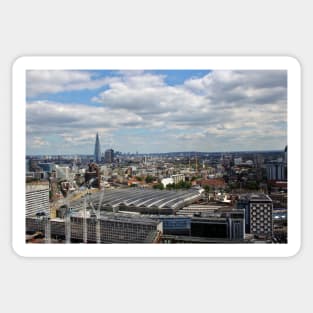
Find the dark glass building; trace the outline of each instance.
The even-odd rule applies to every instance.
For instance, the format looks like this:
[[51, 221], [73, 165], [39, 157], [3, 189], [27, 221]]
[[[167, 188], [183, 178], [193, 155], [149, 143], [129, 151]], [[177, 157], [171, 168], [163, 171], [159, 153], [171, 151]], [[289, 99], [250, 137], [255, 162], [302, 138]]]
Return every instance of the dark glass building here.
[[109, 149], [105, 151], [105, 163], [113, 163], [114, 161], [114, 151], [113, 149]]

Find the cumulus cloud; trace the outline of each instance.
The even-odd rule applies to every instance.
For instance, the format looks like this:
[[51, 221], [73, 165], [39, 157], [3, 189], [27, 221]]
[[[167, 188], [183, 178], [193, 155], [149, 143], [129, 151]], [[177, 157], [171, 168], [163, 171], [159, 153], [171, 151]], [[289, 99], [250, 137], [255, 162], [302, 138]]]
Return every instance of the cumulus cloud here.
[[110, 83], [116, 81], [116, 77], [97, 77], [95, 73], [87, 71], [63, 70], [28, 70], [26, 74], [26, 85], [27, 97], [33, 97], [38, 96], [44, 94], [53, 94], [66, 91], [71, 91], [88, 89], [90, 90], [97, 89]]
[[39, 136], [35, 136], [31, 138], [28, 142], [29, 145], [33, 147], [40, 147], [49, 145], [50, 144], [41, 137]]
[[124, 109], [113, 110], [103, 107], [95, 107], [82, 104], [67, 104], [45, 101], [35, 101], [27, 104], [27, 125], [32, 128], [33, 131], [37, 130], [42, 133], [56, 131], [59, 133], [63, 133], [65, 129], [70, 129], [74, 131], [82, 131], [91, 127], [96, 128], [111, 128], [122, 127], [129, 124], [135, 124], [141, 121], [142, 118], [134, 113], [128, 111]]
[[287, 75], [286, 71], [260, 70], [247, 70], [245, 71], [213, 71], [201, 78], [187, 80], [184, 84], [188, 89], [204, 96], [208, 99], [213, 106], [222, 106], [225, 108], [235, 106], [242, 106], [256, 104], [269, 104], [278, 102], [282, 103], [286, 103]]
[[186, 111], [195, 108], [200, 107], [201, 103], [204, 99], [180, 86], [170, 86], [165, 83], [165, 75], [159, 75], [145, 74], [139, 75], [136, 74], [132, 76], [128, 75], [119, 81], [111, 83], [109, 86], [110, 88], [102, 92], [97, 96], [93, 98], [93, 101], [100, 103], [113, 110], [120, 109], [125, 109], [136, 113], [146, 117], [147, 118], [159, 114], [163, 114], [180, 111]]
[[48, 101], [33, 101], [27, 104], [27, 131], [34, 136], [39, 136], [55, 134], [64, 142], [76, 145], [93, 144], [95, 133], [100, 130], [107, 143], [114, 144], [124, 151], [136, 151], [135, 145], [154, 152], [161, 151], [195, 149], [204, 151], [209, 148], [217, 150], [223, 146], [236, 151], [236, 147], [247, 150], [261, 148], [276, 149], [285, 144], [287, 123], [287, 71], [256, 70], [236, 71], [220, 71], [211, 71], [202, 77], [186, 79], [182, 84], [168, 85], [166, 75], [152, 73], [141, 71], [123, 71], [113, 77], [108, 76], [95, 78], [91, 72], [85, 71], [38, 71], [29, 72], [29, 94], [54, 93], [66, 90], [96, 89], [105, 85], [105, 89], [94, 95], [92, 99], [95, 105], [85, 104], [70, 104]]

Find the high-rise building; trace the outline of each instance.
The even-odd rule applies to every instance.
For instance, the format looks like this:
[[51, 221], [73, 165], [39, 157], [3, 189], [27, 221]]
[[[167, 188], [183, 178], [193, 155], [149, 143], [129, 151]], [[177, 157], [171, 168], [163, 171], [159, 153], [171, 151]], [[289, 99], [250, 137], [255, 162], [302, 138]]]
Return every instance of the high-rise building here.
[[260, 236], [268, 236], [268, 237], [272, 235], [272, 220], [273, 204], [272, 199], [268, 196], [264, 194], [260, 193], [260, 194], [253, 193], [249, 194], [241, 194], [237, 202], [237, 209], [245, 209], [245, 233], [248, 233]]
[[266, 169], [267, 179], [270, 180], [287, 181], [287, 161], [288, 163], [287, 156], [287, 146], [285, 146], [283, 157], [276, 160], [271, 161], [266, 164]]
[[105, 163], [113, 163], [114, 161], [114, 151], [113, 149], [109, 149], [105, 151]]
[[50, 216], [49, 211], [50, 213], [49, 206], [49, 185], [47, 184], [27, 184], [26, 187], [26, 216], [36, 216], [36, 214], [41, 213], [45, 213], [46, 216]]
[[286, 181], [287, 179], [287, 166], [285, 162], [275, 161], [269, 162], [271, 163], [266, 164], [266, 168], [267, 178], [269, 180], [273, 180]]
[[95, 161], [96, 163], [100, 163], [101, 159], [101, 152], [100, 145], [99, 136], [97, 132], [96, 137], [95, 146], [94, 155]]

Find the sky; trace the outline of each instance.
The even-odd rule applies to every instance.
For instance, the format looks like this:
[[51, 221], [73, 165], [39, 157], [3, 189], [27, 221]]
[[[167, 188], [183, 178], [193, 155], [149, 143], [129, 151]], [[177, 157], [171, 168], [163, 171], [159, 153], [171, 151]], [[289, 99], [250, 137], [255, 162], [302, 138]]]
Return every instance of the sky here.
[[150, 153], [184, 151], [197, 151], [208, 152], [272, 150], [282, 150], [287, 143], [287, 70], [142, 70], [138, 71], [108, 70], [28, 70], [26, 76], [26, 155], [93, 154], [96, 134], [98, 132], [100, 137], [101, 151], [111, 148], [117, 151], [128, 152]]

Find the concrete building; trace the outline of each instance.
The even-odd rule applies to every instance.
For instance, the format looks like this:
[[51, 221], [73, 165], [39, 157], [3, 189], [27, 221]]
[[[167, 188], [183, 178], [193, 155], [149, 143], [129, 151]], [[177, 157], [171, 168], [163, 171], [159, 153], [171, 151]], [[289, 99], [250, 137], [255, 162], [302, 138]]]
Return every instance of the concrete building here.
[[248, 233], [260, 236], [272, 237], [272, 221], [273, 203], [271, 198], [267, 195], [263, 194], [252, 193], [250, 194], [241, 194], [237, 202], [237, 209], [245, 209], [245, 233], [250, 234]]
[[[68, 235], [69, 237], [67, 242], [104, 243], [152, 243], [157, 242], [159, 237], [163, 231], [162, 222], [145, 217], [135, 216], [131, 216], [127, 214], [113, 213], [109, 213], [101, 214], [99, 219], [88, 214], [85, 219], [81, 214], [73, 213], [69, 219], [57, 218], [52, 219], [49, 221], [50, 225], [51, 237], [65, 240]], [[45, 221], [30, 217], [26, 218], [26, 232], [29, 233], [40, 232], [45, 233]]]
[[47, 184], [26, 184], [26, 216], [36, 216], [37, 213], [45, 213], [45, 215], [50, 216], [49, 203], [49, 185]]
[[172, 175], [171, 178], [173, 179], [173, 183], [176, 184], [178, 184], [180, 182], [184, 182], [185, 180], [185, 175], [183, 174], [174, 174], [176, 175]]

